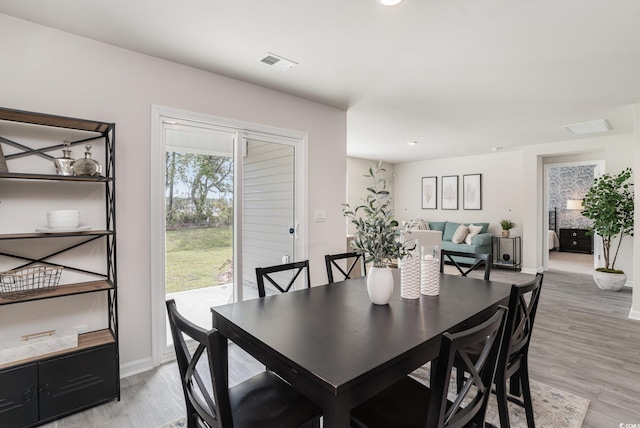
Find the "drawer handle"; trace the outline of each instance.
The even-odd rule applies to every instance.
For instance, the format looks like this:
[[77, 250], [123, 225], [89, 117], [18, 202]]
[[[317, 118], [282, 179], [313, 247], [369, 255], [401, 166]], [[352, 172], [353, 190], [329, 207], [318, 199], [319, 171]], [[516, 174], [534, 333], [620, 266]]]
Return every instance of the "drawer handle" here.
[[39, 388], [39, 394], [40, 398], [48, 398], [50, 395], [49, 388], [49, 384], [45, 384]]
[[573, 241], [572, 244], [572, 245], [576, 246], [578, 244], [577, 241]]
[[36, 397], [36, 392], [35, 388], [31, 388], [23, 392], [22, 397], [23, 402], [28, 402], [33, 401]]
[[578, 235], [576, 234], [578, 233], [574, 232], [573, 231], [572, 236], [576, 237]]

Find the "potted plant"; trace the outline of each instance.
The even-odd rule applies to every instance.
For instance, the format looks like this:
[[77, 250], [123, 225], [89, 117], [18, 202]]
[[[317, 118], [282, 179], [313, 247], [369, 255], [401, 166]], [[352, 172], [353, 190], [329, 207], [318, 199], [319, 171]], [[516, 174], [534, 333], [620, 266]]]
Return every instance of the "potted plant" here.
[[516, 227], [517, 225], [516, 223], [508, 219], [501, 219], [499, 223], [502, 229], [502, 236], [505, 237], [509, 237], [510, 233], [510, 230]]
[[408, 254], [397, 221], [391, 208], [392, 199], [387, 188], [387, 181], [378, 175], [386, 170], [381, 167], [381, 161], [374, 167], [370, 167], [365, 177], [371, 178], [372, 183], [371, 187], [367, 187], [368, 194], [361, 204], [352, 209], [349, 204], [344, 204], [343, 215], [349, 219], [356, 229], [351, 245], [356, 251], [365, 255], [365, 263], [374, 263], [367, 276], [367, 288], [372, 302], [376, 304], [387, 304], [393, 291], [393, 275], [387, 267], [395, 259], [400, 259]]
[[[631, 168], [627, 168], [616, 175], [605, 174], [595, 179], [593, 184], [585, 196], [583, 216], [593, 221], [593, 225], [589, 229], [591, 234], [595, 233], [600, 236], [603, 249], [604, 266], [595, 270], [593, 275], [596, 283], [601, 289], [619, 291], [624, 285], [627, 278], [623, 271], [614, 269], [615, 264], [622, 240], [626, 236], [633, 236], [634, 228], [634, 198], [632, 188], [633, 184], [627, 182], [631, 177]], [[611, 252], [612, 246], [617, 237], [618, 241], [613, 254]]]

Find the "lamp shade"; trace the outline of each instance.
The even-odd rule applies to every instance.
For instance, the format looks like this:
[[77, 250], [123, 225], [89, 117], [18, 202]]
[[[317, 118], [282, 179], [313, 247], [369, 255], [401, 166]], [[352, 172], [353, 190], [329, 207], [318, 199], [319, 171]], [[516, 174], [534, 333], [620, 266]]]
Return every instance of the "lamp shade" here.
[[576, 199], [572, 200], [570, 199], [568, 200], [567, 201], [567, 209], [572, 210], [579, 210], [584, 209], [583, 202], [584, 201], [580, 199]]

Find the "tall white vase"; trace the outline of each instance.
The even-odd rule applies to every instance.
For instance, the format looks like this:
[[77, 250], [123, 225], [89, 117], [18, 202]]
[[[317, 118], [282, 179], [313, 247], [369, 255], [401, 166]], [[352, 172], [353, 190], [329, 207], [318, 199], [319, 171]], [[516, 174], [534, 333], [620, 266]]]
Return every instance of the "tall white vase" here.
[[371, 302], [378, 305], [387, 305], [393, 293], [394, 283], [393, 274], [389, 268], [372, 267], [367, 274], [367, 289]]

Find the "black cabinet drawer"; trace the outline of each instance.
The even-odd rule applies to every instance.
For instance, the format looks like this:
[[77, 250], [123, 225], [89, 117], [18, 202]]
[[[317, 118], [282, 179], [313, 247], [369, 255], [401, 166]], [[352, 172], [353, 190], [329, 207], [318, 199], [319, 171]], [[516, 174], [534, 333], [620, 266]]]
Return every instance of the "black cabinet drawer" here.
[[116, 365], [117, 361], [115, 344], [39, 363], [40, 385], [40, 419], [44, 420], [89, 406], [117, 396], [118, 384]]
[[560, 229], [560, 234], [559, 238], [560, 244], [560, 251], [569, 252], [591, 253], [593, 250], [593, 240], [592, 236], [587, 235], [587, 229]]
[[38, 421], [38, 369], [37, 364], [31, 364], [26, 366], [10, 369], [0, 372], [0, 427], [10, 428], [11, 427], [21, 427], [33, 424]]
[[561, 236], [568, 239], [578, 239], [582, 238], [591, 239], [591, 238], [592, 237], [587, 235], [587, 230], [585, 229], [561, 229]]

